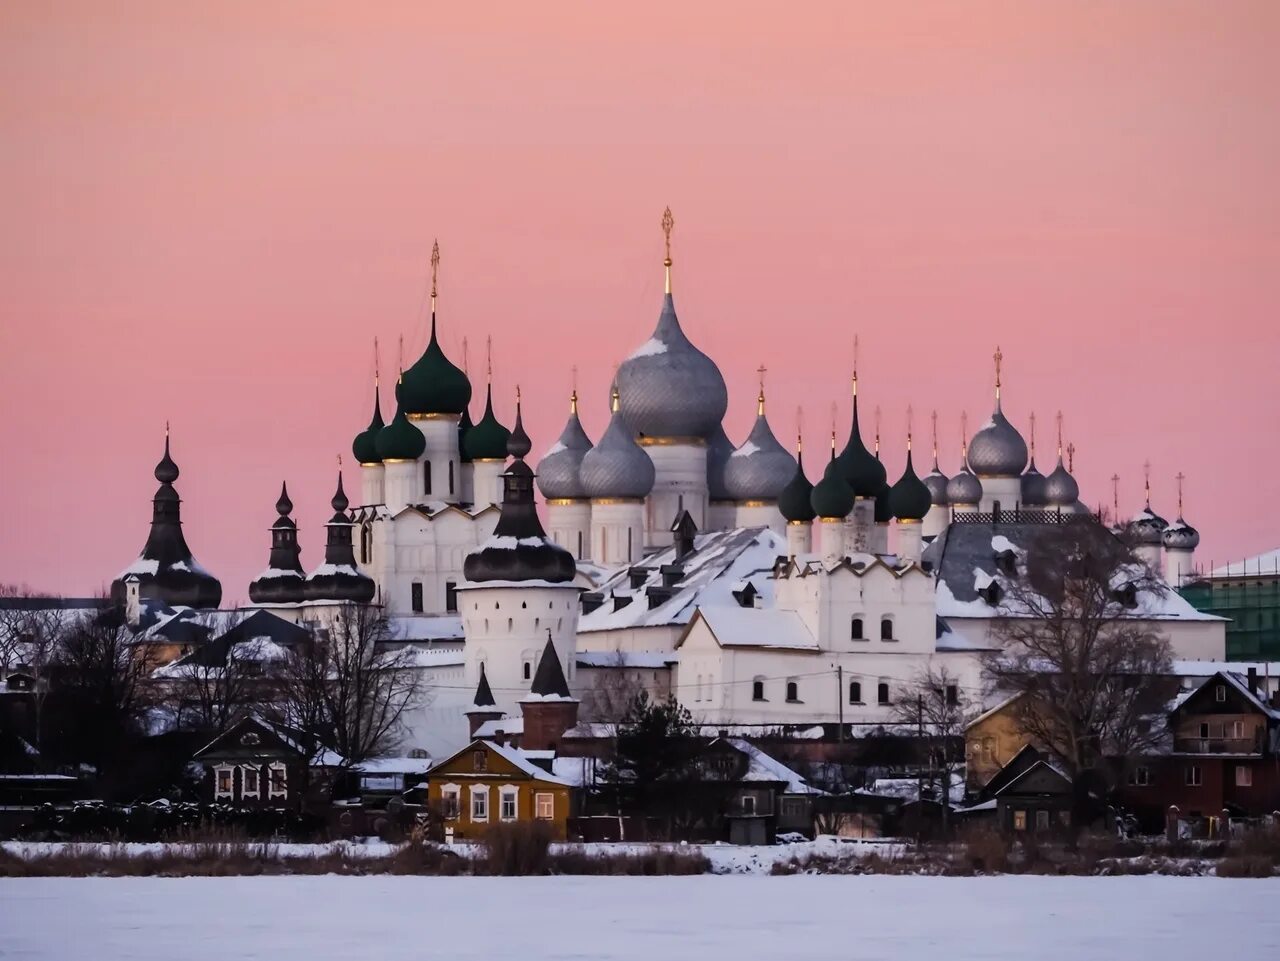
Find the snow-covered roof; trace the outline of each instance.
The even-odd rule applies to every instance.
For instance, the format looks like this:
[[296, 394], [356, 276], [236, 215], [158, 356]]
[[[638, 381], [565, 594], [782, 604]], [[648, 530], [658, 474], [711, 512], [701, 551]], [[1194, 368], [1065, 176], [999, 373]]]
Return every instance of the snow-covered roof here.
[[789, 610], [745, 608], [734, 606], [710, 606], [697, 608], [698, 615], [710, 630], [721, 647], [746, 647], [813, 652], [819, 650], [819, 645], [798, 613]]
[[1212, 578], [1237, 578], [1264, 576], [1270, 575], [1274, 576], [1280, 574], [1280, 549], [1276, 549], [1239, 561], [1232, 562], [1213, 569], [1208, 576]]
[[1184, 677], [1209, 677], [1221, 671], [1230, 671], [1246, 677], [1252, 667], [1260, 680], [1269, 677], [1280, 679], [1280, 662], [1250, 661], [1226, 661], [1177, 659], [1172, 662], [1172, 674]]
[[728, 738], [726, 742], [748, 757], [749, 763], [748, 769], [741, 780], [748, 781], [758, 781], [781, 782], [785, 785], [784, 789], [785, 793], [818, 795], [824, 792], [807, 784], [803, 776], [798, 773], [750, 742], [740, 738]]
[[430, 758], [398, 757], [384, 757], [367, 759], [353, 766], [352, 770], [361, 774], [379, 775], [388, 774], [427, 774], [434, 763]]
[[[762, 606], [771, 607], [773, 600], [773, 582], [770, 575], [777, 558], [786, 553], [786, 540], [767, 528], [741, 528], [697, 534], [694, 539], [694, 551], [677, 561], [675, 545], [646, 557], [638, 566], [646, 571], [642, 582], [633, 588], [630, 568], [619, 569], [597, 589], [604, 599], [602, 606], [581, 615], [579, 622], [579, 633], [641, 627], [686, 625], [692, 619], [695, 609], [716, 606], [738, 606], [733, 594], [733, 584], [749, 578], [760, 593]], [[681, 577], [655, 607], [650, 608], [648, 593], [651, 587], [663, 592], [661, 567], [679, 564], [684, 569]], [[620, 608], [615, 598], [626, 599]]]
[[427, 669], [462, 666], [465, 662], [465, 652], [459, 648], [424, 648], [414, 644], [408, 644], [394, 652], [395, 665]]
[[561, 780], [574, 786], [581, 787], [594, 783], [596, 763], [594, 758], [586, 757], [555, 757], [552, 761], [552, 774]]
[[486, 740], [491, 739], [499, 734], [512, 735], [523, 735], [524, 721], [523, 717], [503, 717], [498, 719], [487, 721], [480, 725], [476, 732], [476, 738]]
[[388, 618], [390, 633], [397, 639], [409, 641], [436, 641], [455, 640], [460, 641], [464, 639], [461, 616], [456, 614], [434, 615], [395, 615]]
[[[1007, 600], [992, 605], [978, 592], [1005, 577], [996, 564], [998, 555], [1011, 551], [1020, 558], [1036, 539], [1054, 531], [1057, 525], [1002, 522], [997, 524], [950, 523], [925, 552], [925, 559], [933, 563], [937, 572], [936, 591], [936, 613], [955, 627], [954, 619], [973, 618], [988, 619], [1010, 614]], [[1160, 594], [1144, 591], [1137, 594], [1135, 607], [1127, 615], [1139, 619], [1187, 621], [1222, 621], [1220, 617], [1197, 610], [1176, 591], [1169, 589]], [[1099, 528], [1104, 536], [1115, 537], [1109, 531]]]
[[[917, 777], [901, 777], [899, 778], [880, 778], [873, 781], [867, 793], [883, 796], [894, 797], [904, 801], [915, 801], [919, 799], [921, 779]], [[952, 805], [959, 803], [965, 796], [965, 786], [962, 780], [953, 779], [949, 787], [949, 799]]]
[[548, 783], [558, 784], [571, 787], [575, 785], [570, 781], [556, 775], [537, 765], [521, 751], [506, 745], [501, 745], [493, 741], [486, 740], [484, 743], [497, 754], [529, 776]]
[[670, 652], [661, 652], [616, 650], [614, 651], [580, 651], [575, 654], [576, 665], [580, 668], [622, 668], [665, 669], [678, 662], [678, 656]]

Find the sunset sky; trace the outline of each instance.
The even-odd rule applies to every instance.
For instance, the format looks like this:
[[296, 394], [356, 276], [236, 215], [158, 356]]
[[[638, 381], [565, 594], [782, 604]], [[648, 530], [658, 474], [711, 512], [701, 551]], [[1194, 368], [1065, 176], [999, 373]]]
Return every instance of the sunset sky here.
[[854, 334], [860, 335], [862, 401], [883, 407], [885, 456], [891, 477], [902, 470], [907, 405], [915, 406], [918, 438], [938, 408], [944, 471], [956, 470], [961, 409], [978, 425], [990, 411], [994, 347], [1004, 349], [1006, 414], [1021, 428], [1037, 412], [1041, 469], [1053, 467], [1052, 415], [1063, 410], [1086, 503], [1111, 502], [1111, 474], [1120, 474], [1123, 511], [1142, 506], [1142, 462], [1153, 463], [1153, 508], [1173, 519], [1176, 473], [1186, 472], [1186, 518], [1203, 532], [1202, 560], [1234, 558], [1279, 546], [1280, 456], [1275, 442], [1280, 383], [1280, 3], [1269, 1], [751, 3], [544, 3], [17, 3], [0, 6], [0, 368], [3, 529], [0, 580], [78, 595], [97, 591], [136, 556], [145, 540], [166, 418], [172, 422], [186, 534], [197, 558], [224, 581], [224, 604], [247, 600], [247, 581], [265, 566], [279, 481], [289, 480], [308, 569], [319, 562], [337, 454], [344, 454], [348, 491], [360, 490], [349, 444], [369, 419], [375, 335], [390, 381], [400, 334], [410, 364], [425, 343], [423, 298], [433, 237], [441, 241], [441, 340], [458, 363], [465, 335], [480, 414], [485, 336], [492, 335], [499, 414], [509, 424], [519, 381], [536, 455], [560, 432], [575, 364], [588, 433], [602, 433], [612, 367], [649, 336], [661, 305], [662, 208], [673, 207], [676, 304], [688, 336], [718, 362], [730, 386], [729, 435], [740, 442], [754, 414], [755, 368], [765, 363], [771, 423], [785, 444], [793, 440], [798, 405], [815, 476], [836, 402], [843, 444]]

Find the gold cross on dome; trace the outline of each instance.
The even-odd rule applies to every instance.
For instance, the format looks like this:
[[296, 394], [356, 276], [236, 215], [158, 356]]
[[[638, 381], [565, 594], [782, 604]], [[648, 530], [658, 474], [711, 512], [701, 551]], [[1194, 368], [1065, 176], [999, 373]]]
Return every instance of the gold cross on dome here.
[[1183, 484], [1186, 476], [1180, 471], [1175, 477], [1177, 484], [1178, 512], [1180, 519], [1183, 512]]
[[999, 346], [997, 345], [994, 357], [996, 382], [996, 386], [999, 387], [1001, 379], [1001, 370], [1003, 355]]
[[667, 266], [670, 266], [671, 260], [671, 234], [674, 223], [674, 219], [669, 205], [664, 211], [661, 223], [665, 238], [665, 257]]
[[437, 289], [438, 271], [440, 260], [440, 253], [438, 239], [433, 244], [431, 259], [432, 280], [431, 295], [433, 299], [437, 297]]

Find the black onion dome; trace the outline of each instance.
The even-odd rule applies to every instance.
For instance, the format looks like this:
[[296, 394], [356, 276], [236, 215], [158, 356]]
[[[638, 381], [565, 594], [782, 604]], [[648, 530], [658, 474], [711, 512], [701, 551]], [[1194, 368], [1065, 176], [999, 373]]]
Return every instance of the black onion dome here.
[[525, 458], [530, 452], [532, 448], [532, 443], [523, 425], [521, 403], [517, 394], [516, 420], [514, 427], [510, 433], [506, 447], [506, 454], [511, 457], [519, 459]]
[[1162, 542], [1165, 548], [1173, 550], [1193, 550], [1199, 546], [1200, 536], [1197, 530], [1186, 522], [1180, 515], [1177, 520], [1165, 528], [1162, 534]]
[[950, 503], [947, 490], [949, 479], [940, 469], [935, 450], [931, 472], [922, 480], [929, 490], [932, 504], [936, 506], [946, 506]]
[[512, 433], [496, 419], [493, 408], [491, 384], [486, 388], [486, 403], [483, 416], [464, 436], [463, 443], [468, 460], [506, 460], [508, 442]]
[[777, 440], [769, 426], [764, 410], [763, 392], [758, 402], [758, 414], [752, 430], [742, 445], [733, 452], [726, 465], [724, 475], [725, 486], [732, 499], [738, 501], [775, 500], [793, 477], [796, 465], [795, 459]]
[[400, 405], [408, 414], [416, 415], [435, 414], [461, 414], [467, 407], [472, 397], [472, 388], [466, 373], [447, 358], [438, 342], [435, 315], [433, 310], [429, 343], [420, 358], [409, 368], [403, 372], [401, 384], [397, 392]]
[[583, 489], [589, 498], [643, 498], [649, 494], [655, 481], [655, 471], [652, 460], [636, 442], [633, 434], [620, 412], [620, 399], [615, 391], [613, 413], [609, 424], [599, 443], [583, 456], [580, 472]]
[[1129, 531], [1139, 545], [1153, 546], [1161, 544], [1163, 533], [1169, 525], [1163, 518], [1153, 512], [1148, 501], [1143, 510], [1136, 515], [1130, 522]]
[[875, 497], [887, 481], [887, 475], [884, 467], [877, 457], [868, 450], [861, 437], [858, 414], [858, 399], [855, 391], [853, 399], [851, 429], [849, 439], [837, 459], [844, 477], [856, 496], [866, 498]]
[[845, 475], [837, 458], [833, 457], [829, 462], [820, 481], [812, 488], [811, 505], [816, 517], [829, 519], [847, 517], [853, 508], [855, 499], [853, 490], [845, 479]]
[[977, 506], [982, 499], [983, 490], [981, 482], [965, 464], [960, 471], [949, 480], [946, 491], [948, 503], [952, 506]]
[[[547, 538], [538, 516], [534, 500], [534, 472], [518, 454], [503, 474], [504, 489], [501, 513], [493, 534], [480, 547], [464, 559], [463, 573], [467, 580], [473, 582], [512, 581], [542, 581], [564, 583], [572, 581], [576, 574], [576, 564], [570, 552]], [[517, 430], [523, 433], [518, 413]]]
[[790, 522], [810, 522], [817, 516], [811, 499], [814, 487], [808, 480], [804, 470], [802, 452], [798, 452], [793, 477], [778, 496], [778, 508], [783, 517]]
[[551, 499], [578, 499], [587, 497], [581, 481], [580, 470], [584, 455], [594, 447], [581, 424], [577, 408], [576, 390], [572, 395], [570, 415], [558, 439], [543, 456], [537, 467], [537, 484], [544, 497]]
[[425, 438], [420, 430], [407, 419], [405, 405], [400, 404], [392, 421], [378, 432], [376, 440], [376, 451], [382, 461], [406, 461], [415, 460], [425, 452]]
[[1053, 507], [1069, 508], [1079, 499], [1079, 488], [1077, 483], [1064, 465], [1060, 454], [1056, 466], [1045, 480], [1045, 499], [1043, 503]]
[[1037, 470], [1033, 455], [1026, 471], [1021, 477], [1020, 500], [1022, 505], [1028, 507], [1044, 507], [1049, 503], [1047, 489], [1047, 478]]
[[633, 352], [618, 368], [616, 383], [622, 399], [621, 412], [633, 434], [656, 438], [709, 437], [721, 422], [727, 409], [728, 395], [723, 376], [714, 362], [688, 340], [677, 318], [672, 295], [667, 292], [657, 325], [651, 338]]
[[725, 432], [722, 424], [718, 426], [707, 439], [707, 476], [709, 501], [727, 501], [732, 499], [725, 484], [725, 472], [729, 457], [733, 454], [735, 447]]
[[276, 503], [278, 517], [272, 526], [272, 542], [268, 568], [249, 584], [250, 601], [259, 604], [278, 604], [299, 602], [305, 598], [305, 576], [300, 563], [300, 549], [297, 538], [296, 524], [289, 516], [293, 509], [293, 504], [287, 493], [287, 485], [282, 484], [281, 494]]
[[153, 498], [153, 516], [148, 537], [140, 556], [111, 583], [110, 598], [115, 605], [124, 605], [127, 593], [126, 581], [137, 578], [141, 598], [157, 600], [171, 607], [217, 608], [222, 598], [221, 583], [196, 562], [185, 540], [180, 517], [180, 498], [172, 484], [179, 476], [179, 469], [170, 454], [167, 431], [164, 455], [153, 472], [160, 485]]
[[352, 452], [358, 464], [367, 465], [380, 463], [381, 459], [377, 450], [377, 438], [379, 433], [385, 425], [380, 409], [380, 400], [378, 388], [375, 383], [375, 401], [373, 415], [368, 427], [357, 435], [352, 444]]
[[327, 525], [325, 561], [307, 576], [304, 588], [304, 600], [367, 603], [372, 601], [377, 590], [372, 579], [358, 570], [355, 560], [353, 542], [353, 524], [346, 513], [349, 502], [344, 490], [342, 476], [339, 472], [337, 488], [330, 504], [335, 512]]
[[929, 488], [915, 473], [912, 460], [912, 452], [908, 447], [906, 464], [902, 476], [891, 488], [888, 500], [892, 515], [901, 520], [922, 520], [933, 504]]
[[1025, 441], [1015, 427], [1004, 416], [998, 401], [997, 406], [988, 422], [973, 435], [968, 445], [968, 466], [977, 476], [1002, 477], [1019, 477], [1028, 463], [1028, 449]]

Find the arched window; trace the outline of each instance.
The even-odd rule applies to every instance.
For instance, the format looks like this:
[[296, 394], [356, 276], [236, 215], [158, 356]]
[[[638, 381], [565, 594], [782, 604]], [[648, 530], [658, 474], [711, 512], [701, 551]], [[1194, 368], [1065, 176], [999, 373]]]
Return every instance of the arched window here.
[[580, 529], [577, 533], [577, 553], [578, 559], [582, 559], [583, 551], [583, 533]]
[[893, 626], [893, 622], [892, 618], [886, 616], [881, 619], [880, 626], [880, 636], [881, 640], [894, 640]]
[[424, 493], [427, 497], [432, 494], [432, 485], [431, 466], [429, 460], [423, 460], [423, 471]]
[[448, 486], [449, 494], [453, 496], [455, 487], [454, 476], [454, 464], [452, 460], [449, 460], [448, 465]]
[[862, 696], [861, 683], [858, 681], [851, 681], [849, 684], [848, 698], [850, 704], [862, 704]]
[[523, 664], [523, 679], [527, 681], [531, 679], [532, 673], [532, 665], [529, 660], [525, 660]]
[[361, 528], [360, 538], [361, 562], [365, 564], [370, 563], [371, 557], [371, 527], [367, 524], [363, 524]]
[[865, 639], [864, 633], [863, 618], [859, 616], [851, 618], [851, 639], [856, 641]]
[[521, 608], [523, 609], [527, 609], [527, 602], [523, 601], [521, 603]]
[[752, 683], [752, 697], [753, 701], [765, 701], [764, 686], [764, 682], [763, 678], [756, 677]]
[[877, 689], [877, 694], [878, 704], [882, 705], [886, 705], [890, 704], [890, 697], [889, 684], [886, 682], [879, 682]]
[[789, 702], [799, 702], [798, 689], [798, 682], [789, 679], [786, 683], [786, 700]]
[[513, 629], [513, 619], [509, 617], [508, 622], [508, 633], [511, 633]]

